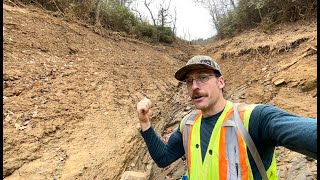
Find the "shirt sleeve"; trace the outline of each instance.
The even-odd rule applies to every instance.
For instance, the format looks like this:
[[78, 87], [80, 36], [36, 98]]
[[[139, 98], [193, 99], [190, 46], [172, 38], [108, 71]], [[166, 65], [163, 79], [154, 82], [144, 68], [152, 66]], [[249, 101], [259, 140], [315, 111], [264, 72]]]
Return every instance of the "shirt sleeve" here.
[[153, 128], [154, 127], [150, 127], [149, 129], [143, 132], [141, 132], [141, 134], [148, 148], [150, 154], [152, 158], [160, 168], [163, 168], [169, 165], [173, 162], [179, 158], [184, 155], [184, 151], [182, 139], [182, 135], [178, 128], [172, 133], [166, 145], [156, 133]]
[[291, 114], [274, 106], [268, 105], [257, 105], [254, 109], [251, 115], [249, 125], [249, 131], [256, 140], [264, 143], [265, 144], [272, 144], [275, 146], [283, 146], [289, 149], [313, 158], [317, 160], [317, 119], [307, 118]]

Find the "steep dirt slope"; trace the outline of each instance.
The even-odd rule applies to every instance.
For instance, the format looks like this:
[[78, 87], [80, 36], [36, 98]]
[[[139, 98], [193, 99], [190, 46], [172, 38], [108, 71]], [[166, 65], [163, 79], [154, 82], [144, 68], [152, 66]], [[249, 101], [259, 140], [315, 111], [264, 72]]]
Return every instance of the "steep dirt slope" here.
[[116, 34], [106, 33], [104, 38], [90, 29], [73, 22], [67, 22], [49, 15], [40, 10], [32, 8], [21, 8], [4, 5], [4, 68], [3, 72], [4, 128], [4, 153], [3, 170], [5, 179], [115, 179], [121, 174], [126, 165], [126, 158], [133, 153], [131, 149], [135, 146], [136, 126], [136, 103], [146, 95], [159, 103], [155, 105], [155, 110], [170, 98], [171, 89], [176, 86], [177, 82], [172, 76], [178, 64], [183, 62], [173, 57], [181, 57], [184, 53], [178, 50], [169, 50], [163, 46], [154, 46], [121, 37]]
[[[251, 103], [270, 103], [295, 114], [316, 118], [317, 85], [316, 66], [316, 23], [286, 25], [275, 30], [273, 34], [264, 34], [256, 30], [245, 33], [233, 38], [214, 42], [206, 46], [184, 46], [172, 47], [148, 44], [121, 36], [117, 33], [105, 31], [79, 23], [54, 17], [41, 10], [30, 7], [26, 8], [13, 7], [4, 4], [4, 44], [3, 97], [4, 103], [3, 116], [4, 144], [3, 179], [119, 179], [124, 171], [130, 170], [144, 172], [152, 179], [178, 179], [184, 171], [183, 161], [179, 160], [169, 167], [162, 169], [158, 168], [151, 159], [141, 138], [136, 129], [137, 122], [135, 108], [137, 102], [144, 96], [148, 96], [155, 103], [152, 112], [152, 123], [165, 141], [183, 116], [193, 109], [184, 90], [173, 77], [175, 70], [187, 61], [192, 54], [207, 54], [215, 58], [220, 63], [224, 75], [227, 80], [226, 95], [228, 99]], [[279, 176], [283, 179], [315, 179], [317, 173], [316, 166], [317, 162], [283, 148], [277, 149], [279, 169]]]
[[234, 100], [258, 103], [267, 103], [276, 105], [290, 112], [309, 117], [316, 118], [317, 76], [317, 61], [316, 57], [317, 47], [316, 24], [313, 20], [312, 22], [300, 22], [292, 24], [287, 24], [279, 26], [271, 34], [265, 34], [255, 30], [244, 33], [234, 38], [213, 43], [207, 47], [206, 52], [210, 54], [214, 57], [222, 64], [222, 68], [227, 79], [227, 96]]

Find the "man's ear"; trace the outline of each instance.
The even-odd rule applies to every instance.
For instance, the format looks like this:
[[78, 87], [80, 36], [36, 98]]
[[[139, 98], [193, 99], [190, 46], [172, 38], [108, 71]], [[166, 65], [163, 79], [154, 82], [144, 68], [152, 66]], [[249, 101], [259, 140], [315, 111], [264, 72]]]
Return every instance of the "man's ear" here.
[[218, 79], [218, 83], [220, 89], [221, 87], [221, 89], [225, 87], [225, 81], [223, 76], [221, 75]]

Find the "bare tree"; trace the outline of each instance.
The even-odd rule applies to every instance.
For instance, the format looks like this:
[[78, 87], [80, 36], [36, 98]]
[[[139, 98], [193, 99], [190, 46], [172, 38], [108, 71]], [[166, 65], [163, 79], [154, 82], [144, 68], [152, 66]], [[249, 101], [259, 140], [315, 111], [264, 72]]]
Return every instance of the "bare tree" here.
[[101, 5], [106, 1], [104, 0], [98, 0], [96, 1], [95, 14], [95, 25], [100, 25], [99, 17], [100, 15]]
[[152, 3], [152, 0], [150, 0], [148, 3], [147, 0], [144, 0], [144, 4], [145, 6], [148, 10], [152, 19], [154, 26], [157, 26], [156, 19], [154, 17], [152, 12], [150, 8], [150, 4]]
[[168, 7], [164, 7], [165, 5], [164, 0], [160, 5], [160, 7], [158, 15], [158, 20], [159, 18], [161, 28], [163, 29], [166, 24], [170, 22], [168, 22], [168, 17], [170, 17], [169, 10], [171, 2], [171, 0], [169, 0], [169, 2], [167, 6]]
[[215, 28], [218, 28], [219, 24], [218, 23], [218, 19], [221, 13], [221, 12], [218, 7], [218, 3], [214, 0], [194, 0], [195, 3], [198, 4], [208, 10]]
[[194, 0], [195, 3], [207, 9], [211, 17], [213, 24], [216, 29], [219, 29], [219, 23], [218, 23], [220, 18], [226, 15], [229, 10], [233, 8], [234, 10], [235, 6], [235, 0]]
[[136, 15], [142, 23], [144, 20], [142, 14], [140, 13], [141, 12], [134, 8], [131, 8], [132, 11], [136, 13]]
[[130, 6], [133, 2], [133, 0], [117, 0], [120, 6], [129, 7], [130, 7]]
[[[151, 10], [151, 6], [153, 2], [153, 0], [143, 0], [144, 4], [144, 5], [148, 10], [151, 17], [151, 19], [155, 28], [155, 39], [156, 37], [159, 41], [159, 38], [161, 38], [161, 32], [167, 27], [173, 25], [175, 30], [176, 22], [176, 14], [174, 15], [173, 16], [170, 12], [171, 0], [162, 0], [162, 2], [158, 3], [157, 11], [153, 11]], [[172, 29], [170, 30], [174, 33], [171, 33], [174, 38], [175, 34]], [[153, 14], [156, 12], [158, 14]]]
[[220, 9], [222, 12], [226, 12], [230, 10], [235, 8], [234, 0], [228, 0], [230, 1], [224, 0], [221, 0], [215, 4], [221, 5], [220, 8]]
[[191, 43], [190, 44], [191, 41], [191, 35], [188, 28], [187, 30], [185, 29], [183, 29], [183, 39], [187, 40], [190, 45]]
[[232, 5], [233, 9], [235, 9], [235, 1], [234, 0], [230, 0], [230, 4]]
[[177, 15], [177, 10], [175, 6], [174, 8], [174, 14], [172, 15], [173, 14], [169, 14], [170, 19], [171, 19], [172, 26], [172, 30], [174, 34], [175, 36], [176, 34], [176, 29]]

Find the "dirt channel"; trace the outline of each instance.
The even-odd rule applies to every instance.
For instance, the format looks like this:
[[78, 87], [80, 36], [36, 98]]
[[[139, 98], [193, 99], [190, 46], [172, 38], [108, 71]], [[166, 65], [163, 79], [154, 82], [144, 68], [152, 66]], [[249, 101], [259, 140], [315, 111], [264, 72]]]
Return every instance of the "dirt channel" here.
[[[154, 164], [141, 138], [137, 132], [136, 103], [146, 95], [155, 103], [152, 112], [152, 123], [165, 141], [183, 116], [193, 108], [184, 90], [173, 77], [174, 72], [194, 54], [206, 54], [215, 58], [221, 65], [224, 75], [227, 80], [226, 97], [231, 100], [252, 103], [267, 103], [275, 105], [289, 112], [304, 116], [316, 118], [317, 86], [316, 63], [317, 39], [315, 21], [303, 22], [279, 26], [272, 35], [263, 33], [258, 29], [243, 33], [231, 39], [216, 41], [204, 46], [178, 44], [170, 46], [148, 44], [113, 32], [103, 31], [76, 21], [55, 17], [48, 12], [32, 7], [19, 7], [3, 4], [4, 17], [3, 104], [3, 157], [3, 178], [7, 180], [74, 179], [120, 179], [124, 171], [147, 172], [149, 179], [178, 179], [184, 171], [183, 161], [179, 160], [168, 168], [160, 169]], [[279, 178], [284, 179], [316, 179], [318, 162], [283, 148], [278, 148]]]

